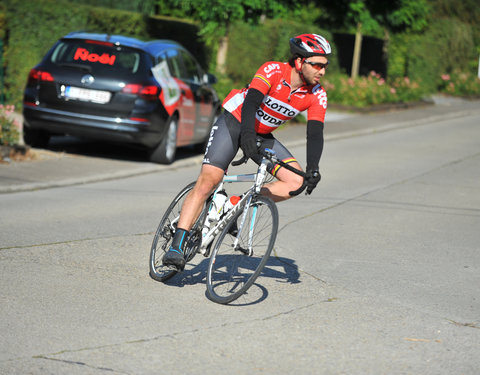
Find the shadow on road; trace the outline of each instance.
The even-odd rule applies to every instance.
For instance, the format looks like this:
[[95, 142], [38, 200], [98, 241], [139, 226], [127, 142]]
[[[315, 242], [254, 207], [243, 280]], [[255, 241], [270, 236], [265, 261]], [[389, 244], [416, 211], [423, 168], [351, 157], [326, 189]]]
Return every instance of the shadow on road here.
[[[255, 282], [244, 295], [237, 300], [228, 304], [232, 306], [241, 306], [257, 304], [265, 300], [268, 296], [268, 289], [262, 283], [267, 279], [280, 283], [285, 283], [296, 284], [302, 282], [299, 280], [300, 274], [294, 260], [282, 257], [271, 256], [268, 261], [262, 272]], [[189, 285], [204, 284], [206, 287], [206, 277], [209, 259], [204, 257], [198, 264], [189, 263], [183, 272], [176, 275], [172, 278], [164, 282], [165, 285], [182, 288]], [[197, 257], [194, 261], [201, 258]]]
[[[84, 139], [68, 136], [52, 136], [46, 149], [55, 152], [63, 152], [69, 154], [125, 161], [149, 162], [148, 153], [146, 149], [137, 146], [120, 143], [107, 142]], [[177, 149], [176, 161], [190, 157], [201, 155], [194, 147], [181, 147]]]

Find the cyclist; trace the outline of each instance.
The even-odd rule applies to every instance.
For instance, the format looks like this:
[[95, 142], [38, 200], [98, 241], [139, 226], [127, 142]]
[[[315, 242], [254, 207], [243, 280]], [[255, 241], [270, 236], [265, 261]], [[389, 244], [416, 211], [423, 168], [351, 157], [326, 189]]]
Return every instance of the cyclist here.
[[[288, 63], [270, 61], [263, 64], [258, 70], [247, 88], [240, 90], [232, 90], [222, 103], [224, 111], [213, 126], [200, 173], [195, 186], [185, 200], [170, 249], [163, 258], [163, 264], [183, 270], [185, 263], [183, 248], [188, 237], [189, 231], [202, 209], [203, 204], [223, 178], [224, 174], [240, 147], [245, 155], [258, 163], [261, 159], [257, 145], [257, 140], [261, 140], [261, 147], [274, 149], [278, 158], [301, 170], [296, 158], [270, 133], [282, 124], [299, 113], [308, 110], [307, 133], [307, 162], [306, 171], [307, 193], [310, 194], [320, 181], [319, 162], [322, 153], [324, 140], [323, 135], [324, 119], [327, 106], [327, 94], [319, 82], [326, 70], [331, 49], [329, 42], [318, 34], [303, 34], [290, 39], [291, 56]], [[290, 198], [289, 192], [296, 190], [302, 185], [303, 179], [292, 172], [271, 164], [268, 170], [277, 180], [264, 186], [261, 193], [277, 202]]]

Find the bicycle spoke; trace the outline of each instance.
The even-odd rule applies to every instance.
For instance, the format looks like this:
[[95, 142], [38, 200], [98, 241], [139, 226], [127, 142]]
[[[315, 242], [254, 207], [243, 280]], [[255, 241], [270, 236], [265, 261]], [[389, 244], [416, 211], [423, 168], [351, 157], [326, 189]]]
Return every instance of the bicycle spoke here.
[[164, 281], [170, 278], [176, 274], [176, 271], [164, 266], [162, 262], [163, 256], [168, 250], [173, 239], [181, 208], [186, 197], [193, 187], [194, 182], [186, 187], [176, 196], [167, 209], [158, 227], [151, 247], [150, 258], [150, 276], [156, 280], [160, 281]]
[[243, 211], [239, 212], [226, 227], [219, 236], [212, 253], [207, 276], [207, 295], [214, 301], [220, 303], [227, 303], [234, 300], [244, 293], [250, 287], [262, 270], [270, 254], [274, 244], [278, 227], [278, 214], [275, 204], [270, 199], [260, 196], [256, 198], [260, 204], [252, 204], [247, 211], [246, 218], [239, 230], [239, 235], [235, 237], [228, 233], [231, 225], [242, 218]]

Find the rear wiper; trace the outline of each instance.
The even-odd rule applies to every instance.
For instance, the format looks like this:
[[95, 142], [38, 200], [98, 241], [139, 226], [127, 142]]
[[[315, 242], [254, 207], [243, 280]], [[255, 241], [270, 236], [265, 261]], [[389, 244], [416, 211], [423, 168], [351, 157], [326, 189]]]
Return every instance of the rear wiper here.
[[58, 64], [63, 67], [67, 67], [77, 69], [84, 70], [90, 73], [92, 70], [91, 66], [87, 65], [76, 64], [72, 63], [61, 63], [63, 64]]

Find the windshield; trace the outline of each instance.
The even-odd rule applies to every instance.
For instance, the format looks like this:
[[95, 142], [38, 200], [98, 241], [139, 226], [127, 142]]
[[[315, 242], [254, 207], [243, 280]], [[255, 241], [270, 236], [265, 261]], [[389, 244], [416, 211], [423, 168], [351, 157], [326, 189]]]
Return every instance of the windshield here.
[[90, 72], [113, 76], [124, 75], [133, 75], [144, 72], [145, 67], [145, 54], [141, 51], [121, 46], [117, 46], [111, 43], [105, 42], [85, 40], [65, 40], [60, 42], [54, 50], [51, 56], [51, 62], [58, 65], [88, 70]]

